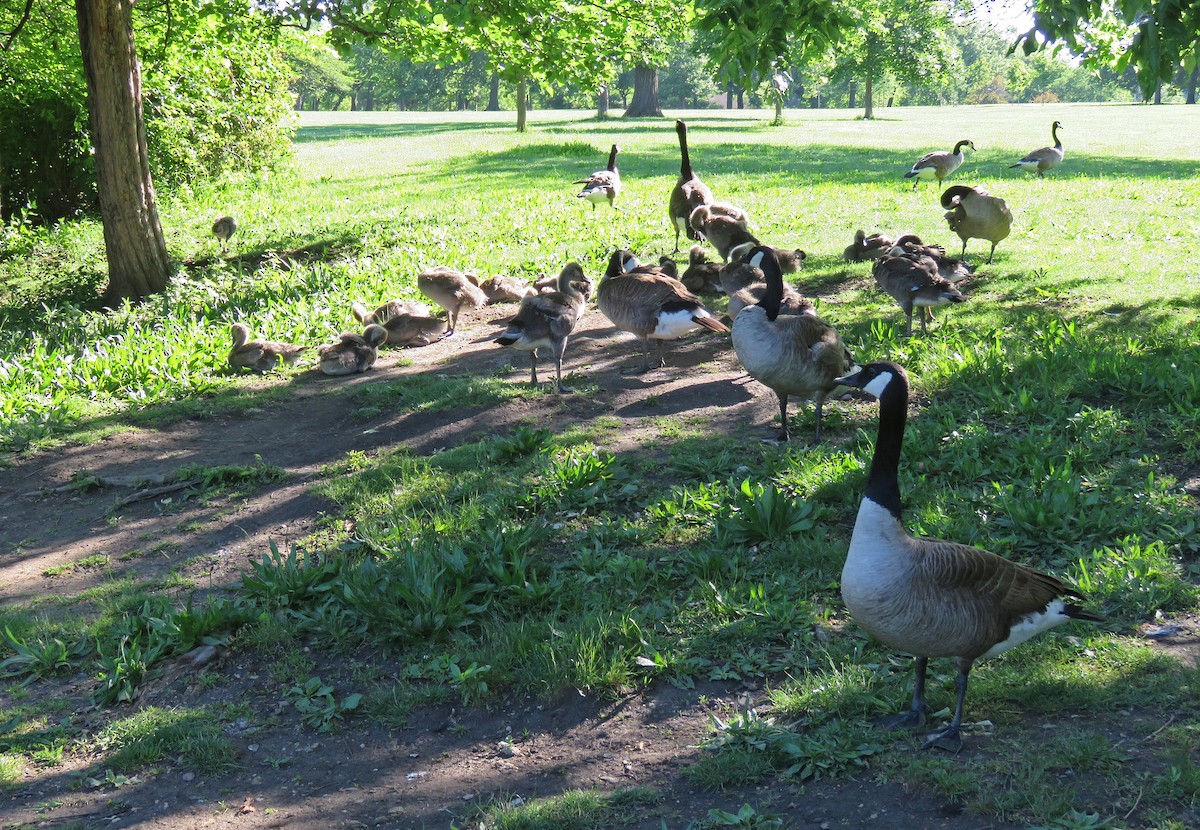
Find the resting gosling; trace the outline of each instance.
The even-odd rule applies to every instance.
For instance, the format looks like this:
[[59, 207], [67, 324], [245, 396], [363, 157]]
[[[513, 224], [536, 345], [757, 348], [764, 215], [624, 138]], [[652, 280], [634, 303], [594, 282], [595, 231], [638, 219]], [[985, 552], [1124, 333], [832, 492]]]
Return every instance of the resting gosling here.
[[455, 332], [460, 310], [465, 306], [477, 309], [481, 308], [487, 303], [487, 296], [478, 286], [477, 281], [472, 276], [444, 266], [438, 266], [421, 273], [417, 280], [418, 289], [426, 296], [445, 309], [448, 315], [445, 333], [447, 337], [452, 336]]
[[970, 238], [984, 238], [992, 243], [986, 263], [991, 263], [996, 245], [1010, 234], [1013, 217], [1004, 200], [990, 195], [982, 188], [958, 185], [946, 188], [941, 197], [941, 206], [949, 210], [944, 214], [951, 230], [959, 236], [963, 243], [961, 257], [965, 259], [967, 243]]
[[237, 224], [235, 219], [231, 216], [221, 216], [216, 220], [212, 226], [211, 233], [221, 242], [221, 249], [223, 253], [227, 251], [228, 242], [237, 231]]
[[230, 328], [232, 347], [227, 359], [228, 364], [232, 369], [247, 368], [261, 374], [277, 369], [281, 363], [290, 366], [295, 365], [301, 357], [306, 346], [274, 341], [251, 340], [249, 329], [244, 323], [234, 323]]
[[679, 279], [688, 290], [694, 293], [709, 293], [720, 290], [719, 274], [723, 266], [708, 261], [703, 248], [699, 245], [693, 245], [689, 252], [689, 264]]
[[518, 314], [509, 322], [507, 329], [495, 339], [499, 345], [510, 346], [530, 352], [531, 384], [537, 387], [537, 348], [545, 346], [550, 349], [555, 357], [557, 388], [560, 393], [575, 391], [562, 383], [562, 362], [568, 338], [584, 312], [587, 298], [580, 287], [591, 283], [577, 262], [569, 262], [558, 276], [558, 291], [548, 291], [523, 298]]
[[786, 409], [789, 395], [815, 400], [816, 410], [815, 442], [820, 442], [823, 404], [826, 395], [836, 387], [835, 378], [853, 367], [852, 357], [834, 328], [819, 318], [811, 307], [804, 313], [793, 316], [781, 314], [784, 284], [778, 261], [773, 251], [765, 247], [758, 247], [751, 254], [747, 263], [761, 269], [766, 281], [766, 290], [760, 303], [742, 309], [734, 322], [732, 338], [735, 351], [741, 364], [751, 376], [774, 391], [779, 401], [782, 432], [779, 441], [791, 440]]
[[960, 730], [969, 672], [976, 660], [995, 656], [1053, 627], [1073, 620], [1104, 621], [1068, 601], [1084, 598], [1059, 579], [981, 549], [949, 541], [913, 537], [904, 529], [898, 472], [907, 414], [909, 385], [904, 368], [893, 362], [872, 363], [852, 374], [836, 379], [837, 383], [862, 389], [879, 400], [880, 415], [874, 454], [842, 574], [841, 593], [846, 606], [859, 626], [885, 645], [916, 656], [914, 691], [910, 710], [881, 722], [887, 728], [918, 728], [926, 720], [925, 684], [928, 659], [950, 656], [956, 664], [956, 706], [950, 723], [926, 736], [922, 745], [957, 752], [963, 744]]
[[680, 175], [671, 193], [669, 203], [669, 217], [675, 233], [675, 242], [674, 253], [680, 252], [679, 241], [681, 233], [691, 240], [696, 240], [696, 233], [689, 223], [690, 216], [697, 206], [710, 204], [713, 200], [711, 191], [695, 174], [691, 165], [687, 139], [687, 125], [683, 120], [676, 120], [676, 129], [679, 142], [681, 157]]
[[927, 154], [917, 161], [904, 178], [914, 178], [913, 191], [921, 181], [936, 180], [939, 186], [943, 180], [956, 171], [964, 163], [967, 147], [973, 152], [976, 148], [971, 140], [960, 140], [955, 146], [953, 152], [937, 151]]
[[742, 211], [740, 216], [725, 212], [714, 211], [711, 205], [698, 205], [689, 216], [689, 225], [713, 246], [725, 262], [729, 262], [731, 251], [735, 248], [746, 245], [752, 247], [758, 245], [759, 241], [748, 231], [748, 224]]
[[382, 325], [369, 324], [362, 335], [351, 332], [343, 332], [337, 342], [321, 346], [318, 350], [320, 371], [326, 375], [341, 376], [364, 372], [373, 367], [376, 361], [379, 347], [388, 340], [388, 333]]
[[351, 308], [353, 314], [363, 325], [378, 324], [382, 325], [392, 318], [404, 315], [430, 317], [430, 310], [427, 304], [417, 301], [411, 301], [389, 300], [373, 311], [368, 311], [364, 304], [360, 302], [353, 302]]
[[1054, 145], [1036, 149], [1014, 164], [1010, 165], [1010, 169], [1017, 168], [1030, 173], [1036, 173], [1039, 178], [1043, 178], [1045, 173], [1061, 164], [1064, 158], [1064, 151], [1062, 143], [1057, 134], [1058, 130], [1062, 128], [1061, 122], [1055, 120], [1052, 125], [1052, 138]]
[[573, 183], [585, 185], [577, 197], [591, 202], [594, 211], [598, 203], [607, 202], [610, 207], [620, 210], [614, 203], [620, 193], [621, 187], [621, 179], [616, 160], [620, 149], [618, 145], [613, 144], [610, 151], [607, 168], [593, 173], [586, 180], [579, 180]]
[[633, 333], [641, 339], [643, 348], [640, 372], [649, 371], [649, 340], [657, 340], [658, 366], [665, 366], [663, 355], [663, 341], [680, 337], [701, 327], [715, 332], [728, 333], [729, 329], [717, 320], [703, 305], [700, 298], [688, 291], [679, 280], [665, 274], [656, 266], [644, 266], [628, 251], [618, 250], [611, 256], [608, 268], [597, 289], [597, 301], [600, 309], [617, 328]]
[[538, 289], [530, 284], [508, 276], [496, 275], [482, 282], [479, 286], [486, 296], [488, 304], [519, 302], [526, 297], [537, 293]]
[[878, 259], [887, 253], [895, 244], [894, 240], [879, 233], [866, 234], [860, 229], [855, 232], [854, 242], [844, 250], [843, 259], [848, 262], [860, 262]]
[[875, 262], [873, 273], [877, 285], [900, 305], [907, 318], [907, 336], [912, 335], [912, 319], [914, 308], [920, 308], [921, 314], [922, 334], [927, 333], [927, 318], [932, 316], [931, 308], [954, 302], [964, 302], [965, 298], [952, 282], [939, 273], [938, 260], [925, 252], [906, 252], [898, 245], [885, 256]]

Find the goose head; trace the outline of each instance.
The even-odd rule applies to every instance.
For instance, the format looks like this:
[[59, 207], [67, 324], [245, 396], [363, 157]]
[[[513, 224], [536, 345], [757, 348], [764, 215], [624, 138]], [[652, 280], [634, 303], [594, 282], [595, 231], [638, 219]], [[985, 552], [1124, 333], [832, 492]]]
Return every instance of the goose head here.
[[976, 151], [975, 145], [972, 140], [959, 140], [955, 146], [954, 153], [956, 155], [961, 153], [964, 157]]
[[624, 249], [619, 249], [610, 256], [607, 268], [605, 274], [606, 278], [618, 276], [636, 269], [641, 263], [631, 251]]
[[907, 373], [903, 367], [891, 361], [880, 361], [870, 363], [847, 375], [835, 379], [834, 382], [839, 385], [860, 389], [877, 399], [902, 394], [907, 400], [908, 386]]

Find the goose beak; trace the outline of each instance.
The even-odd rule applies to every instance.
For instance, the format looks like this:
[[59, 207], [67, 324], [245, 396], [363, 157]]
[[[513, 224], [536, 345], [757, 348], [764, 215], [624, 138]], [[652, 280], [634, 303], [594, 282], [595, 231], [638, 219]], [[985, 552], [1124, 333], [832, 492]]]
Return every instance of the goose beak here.
[[861, 377], [861, 366], [855, 366], [851, 373], [841, 377], [835, 378], [833, 382], [838, 385], [861, 389], [863, 385]]

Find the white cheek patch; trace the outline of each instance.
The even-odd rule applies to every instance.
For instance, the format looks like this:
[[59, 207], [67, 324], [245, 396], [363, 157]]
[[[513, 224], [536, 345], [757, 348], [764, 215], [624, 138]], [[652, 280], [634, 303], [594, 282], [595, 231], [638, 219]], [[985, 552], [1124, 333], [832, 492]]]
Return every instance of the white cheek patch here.
[[883, 392], [893, 379], [893, 373], [885, 371], [881, 373], [861, 388], [876, 398], [880, 398]]
[[763, 252], [759, 251], [752, 256], [748, 261], [748, 264], [756, 268], [761, 268], [765, 256]]
[[622, 269], [627, 273], [639, 267], [640, 261], [635, 256], [631, 256], [622, 261]]

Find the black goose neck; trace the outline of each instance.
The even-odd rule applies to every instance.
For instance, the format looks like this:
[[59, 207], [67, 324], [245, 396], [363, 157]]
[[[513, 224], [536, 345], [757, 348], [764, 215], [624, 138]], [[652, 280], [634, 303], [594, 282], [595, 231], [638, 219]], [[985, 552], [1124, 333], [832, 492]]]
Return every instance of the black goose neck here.
[[781, 269], [773, 256], [768, 255], [763, 258], [760, 267], [764, 275], [766, 290], [759, 304], [764, 310], [768, 319], [774, 322], [780, 311], [784, 293], [784, 289]]
[[1061, 146], [1061, 141], [1058, 136], [1057, 133], [1060, 125], [1056, 122], [1052, 126], [1052, 138], [1054, 142], [1054, 146], [1057, 147]]
[[907, 416], [908, 384], [906, 377], [898, 372], [883, 391], [879, 399], [880, 415], [874, 455], [868, 477], [865, 495], [900, 519], [902, 510], [898, 478], [898, 471]]
[[676, 128], [679, 140], [681, 155], [681, 178], [687, 180], [693, 178], [693, 172], [691, 166], [687, 138], [687, 128], [685, 122], [681, 121], [676, 121]]
[[607, 169], [610, 171], [617, 171], [616, 161], [619, 150], [618, 145], [613, 145], [610, 152]]

